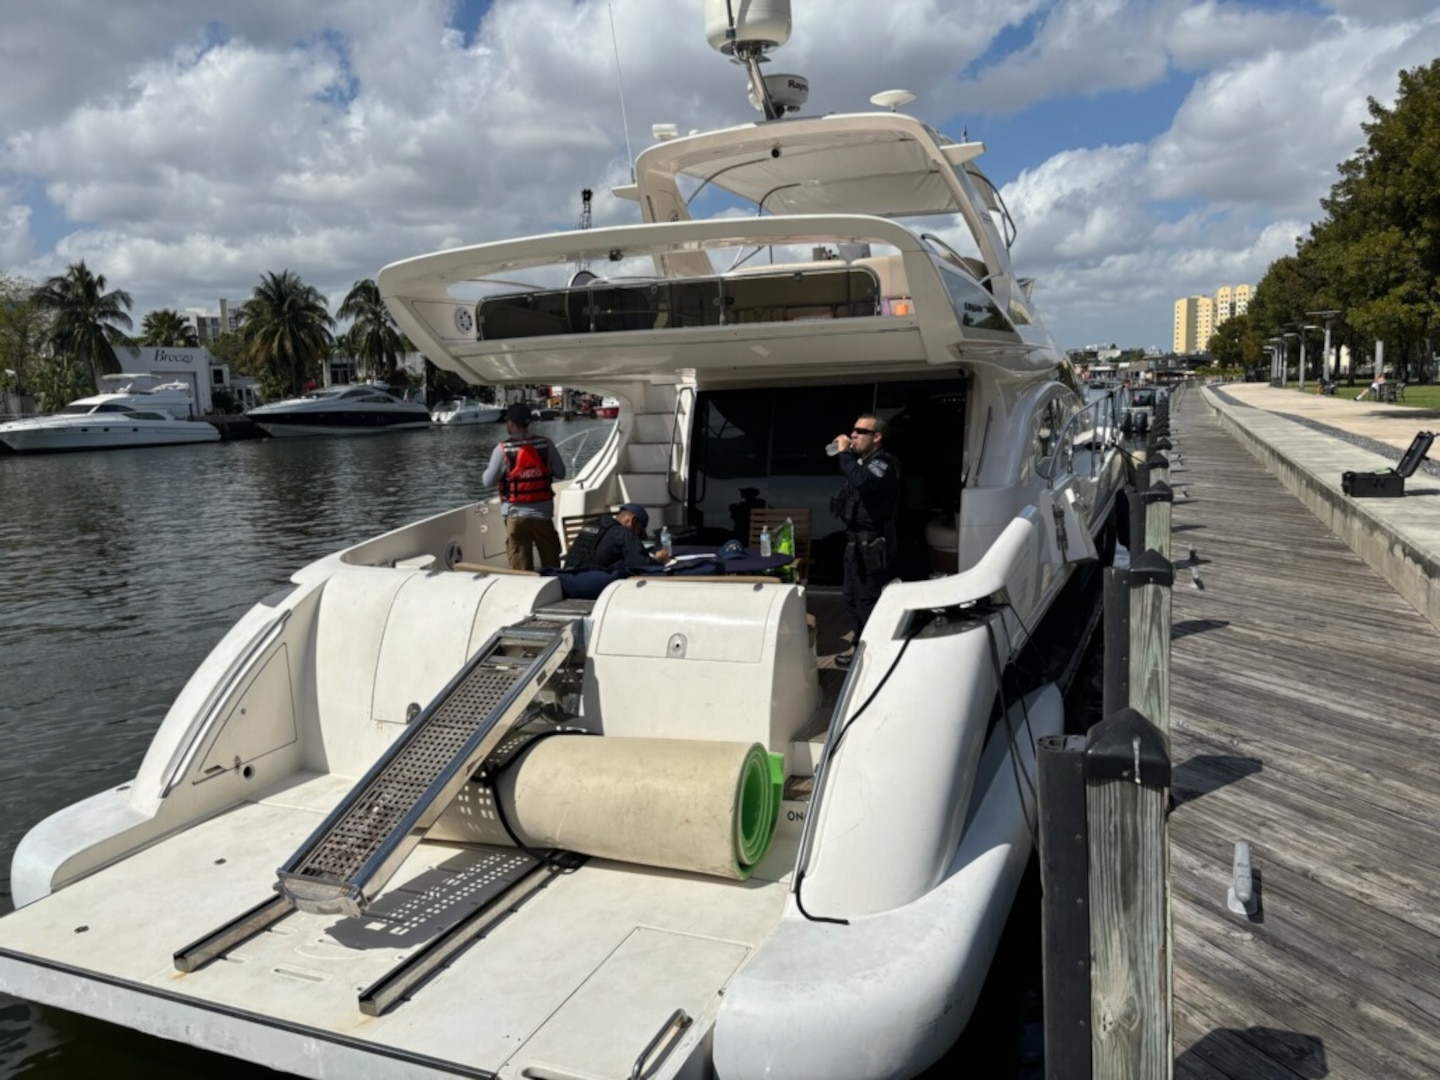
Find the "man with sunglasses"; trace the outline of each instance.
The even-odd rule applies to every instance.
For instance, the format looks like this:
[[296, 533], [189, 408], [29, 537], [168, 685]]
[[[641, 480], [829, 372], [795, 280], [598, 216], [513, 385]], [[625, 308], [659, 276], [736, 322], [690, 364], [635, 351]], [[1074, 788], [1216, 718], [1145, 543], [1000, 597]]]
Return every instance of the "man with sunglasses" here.
[[[881, 447], [889, 428], [882, 419], [868, 414], [860, 416], [849, 434], [837, 435], [838, 463], [845, 482], [832, 501], [832, 509], [845, 525], [847, 541], [843, 561], [843, 594], [857, 642], [885, 584], [891, 579], [896, 547], [896, 520], [900, 486], [899, 461]], [[853, 649], [836, 657], [836, 666], [847, 669], [853, 660]]]

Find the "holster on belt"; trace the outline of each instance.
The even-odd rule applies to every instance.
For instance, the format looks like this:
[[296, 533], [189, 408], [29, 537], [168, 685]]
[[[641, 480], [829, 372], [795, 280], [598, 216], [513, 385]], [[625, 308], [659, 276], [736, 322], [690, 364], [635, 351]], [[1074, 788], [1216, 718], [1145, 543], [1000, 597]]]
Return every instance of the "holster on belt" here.
[[846, 546], [867, 576], [878, 575], [885, 570], [887, 562], [886, 542], [883, 536], [868, 532], [850, 533]]

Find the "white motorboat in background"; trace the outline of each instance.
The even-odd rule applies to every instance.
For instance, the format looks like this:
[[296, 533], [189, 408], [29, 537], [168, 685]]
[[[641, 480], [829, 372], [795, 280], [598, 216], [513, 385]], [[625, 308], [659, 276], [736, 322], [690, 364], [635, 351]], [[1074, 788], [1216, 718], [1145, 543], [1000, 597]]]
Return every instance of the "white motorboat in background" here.
[[494, 423], [501, 418], [503, 411], [501, 407], [482, 403], [469, 398], [461, 399], [449, 399], [430, 411], [430, 416], [433, 423], [446, 427]]
[[221, 438], [219, 430], [207, 422], [179, 420], [167, 412], [142, 410], [109, 400], [97, 402], [95, 398], [79, 399], [56, 414], [0, 423], [0, 442], [19, 453], [111, 449], [147, 446], [174, 445], [216, 441]]
[[167, 381], [158, 375], [143, 373], [121, 373], [101, 376], [98, 394], [78, 399], [70, 404], [76, 406], [117, 405], [147, 411], [160, 411], [182, 420], [198, 415], [191, 387], [184, 381], [173, 380]]
[[422, 403], [404, 401], [377, 387], [365, 385], [343, 385], [314, 390], [302, 396], [248, 410], [245, 414], [268, 434], [274, 437], [371, 434], [387, 431], [429, 427], [431, 422], [430, 412]]
[[618, 417], [620, 409], [620, 402], [615, 397], [605, 397], [594, 407], [594, 414], [597, 418], [612, 419]]
[[[1036, 739], [1064, 730], [1064, 704], [1045, 642], [1089, 624], [1076, 590], [1110, 548], [1123, 467], [1111, 397], [1087, 405], [1009, 259], [1014, 223], [975, 160], [984, 150], [893, 110], [907, 95], [879, 95], [880, 112], [780, 119], [803, 101], [803, 78], [760, 75], [761, 53], [789, 38], [789, 5], [704, 3], [708, 38], [746, 63], [767, 121], [665, 140], [642, 151], [620, 196], [637, 201], [640, 223], [544, 235], [428, 254], [383, 268], [377, 284], [403, 331], [433, 362], [475, 383], [584, 386], [621, 404], [603, 447], [555, 491], [557, 525], [637, 502], [659, 526], [729, 537], [752, 501], [814, 524], [806, 583], [649, 574], [609, 583], [594, 601], [567, 597], [561, 578], [509, 570], [505, 522], [494, 499], [458, 507], [310, 563], [244, 615], [194, 674], [162, 723], [135, 778], [35, 824], [17, 848], [10, 882], [18, 910], [0, 921], [0, 990], [303, 1075], [825, 1080], [915, 1076], [942, 1055], [968, 1022], [1031, 852]], [[844, 526], [829, 509], [840, 480], [822, 447], [864, 414], [885, 418], [906, 486], [899, 548], [921, 564], [885, 588], [844, 672], [815, 647], [839, 639]], [[340, 394], [290, 408], [292, 425], [345, 404]], [[612, 279], [568, 275], [576, 259], [609, 268]]]

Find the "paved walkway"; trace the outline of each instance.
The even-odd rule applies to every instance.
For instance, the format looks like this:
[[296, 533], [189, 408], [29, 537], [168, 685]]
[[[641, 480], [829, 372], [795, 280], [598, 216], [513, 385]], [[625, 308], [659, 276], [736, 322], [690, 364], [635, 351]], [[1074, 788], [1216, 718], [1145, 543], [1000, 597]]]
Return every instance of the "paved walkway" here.
[[[1320, 424], [1403, 451], [1409, 444], [1416, 430], [1440, 431], [1440, 411], [1393, 404], [1348, 399], [1300, 392], [1294, 389], [1278, 389], [1266, 384], [1226, 384], [1216, 388], [1242, 404], [1280, 415]], [[1440, 458], [1440, 446], [1434, 452]]]
[[[1440, 432], [1440, 411], [1396, 405], [1355, 401], [1279, 389], [1263, 384], [1229, 384], [1202, 390], [1201, 397], [1227, 431], [1315, 515], [1433, 625], [1440, 627], [1440, 467], [1429, 461], [1407, 481], [1405, 498], [1354, 498], [1343, 493], [1340, 480], [1345, 471], [1362, 472], [1392, 468], [1419, 431]], [[1431, 451], [1440, 459], [1439, 441]]]

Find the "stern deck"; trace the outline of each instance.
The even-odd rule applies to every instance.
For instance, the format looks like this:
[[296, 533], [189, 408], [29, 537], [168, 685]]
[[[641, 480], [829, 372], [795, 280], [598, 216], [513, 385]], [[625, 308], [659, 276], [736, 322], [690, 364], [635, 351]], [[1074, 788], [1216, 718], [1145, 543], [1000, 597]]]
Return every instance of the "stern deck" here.
[[526, 868], [529, 859], [516, 850], [433, 842], [420, 843], [369, 912], [360, 917], [295, 913], [198, 971], [182, 975], [171, 960], [175, 951], [267, 897], [278, 866], [352, 786], [350, 778], [311, 775], [282, 790], [211, 819], [12, 914], [0, 924], [0, 980], [11, 993], [302, 1075], [323, 1076], [357, 1068], [366, 1076], [517, 1075], [530, 1064], [568, 1073], [626, 1074], [677, 1008], [697, 1021], [661, 1048], [666, 1063], [653, 1076], [677, 1067], [706, 1038], [719, 1004], [719, 991], [780, 918], [787, 886], [767, 881], [732, 882], [596, 860], [555, 879], [383, 1016], [365, 1016], [357, 995]]

